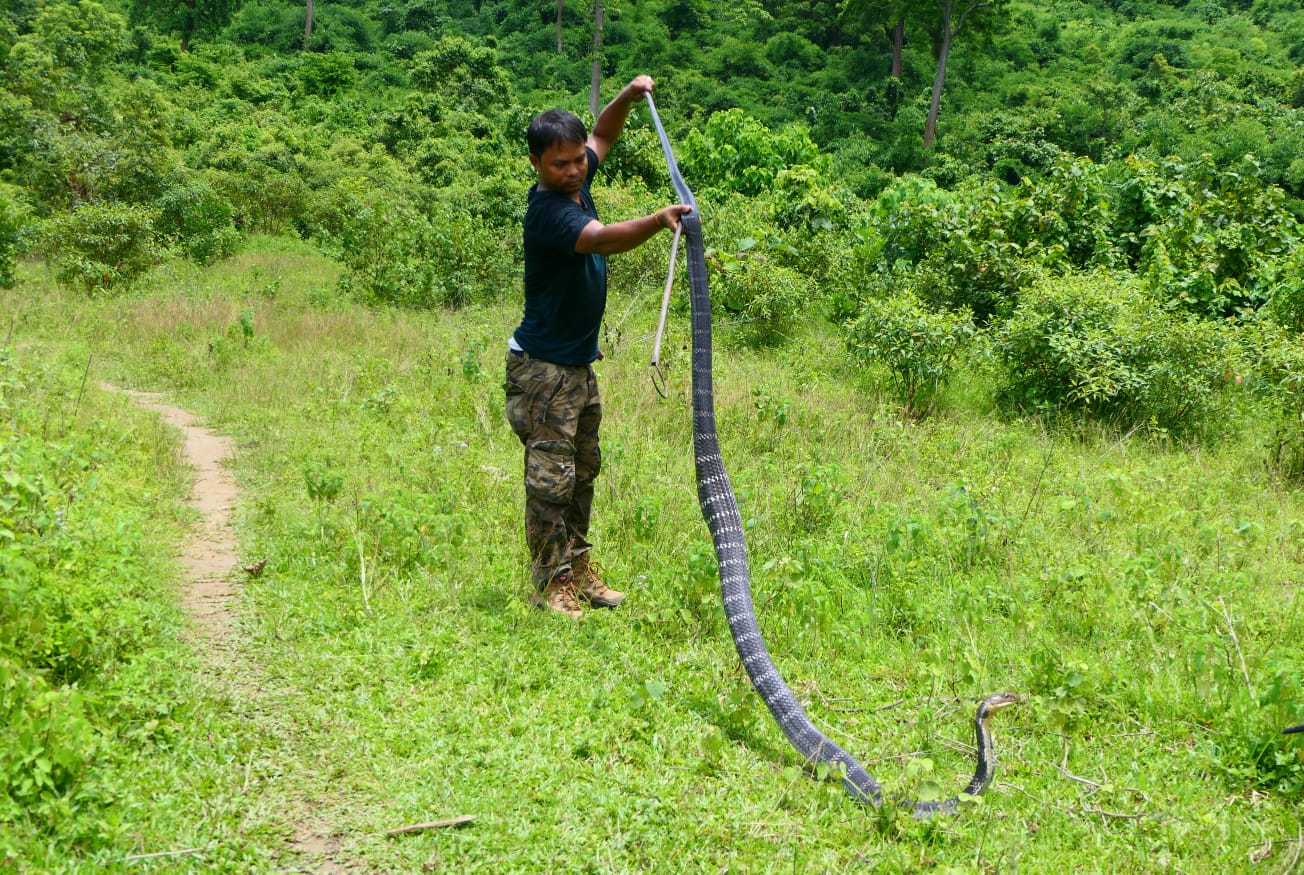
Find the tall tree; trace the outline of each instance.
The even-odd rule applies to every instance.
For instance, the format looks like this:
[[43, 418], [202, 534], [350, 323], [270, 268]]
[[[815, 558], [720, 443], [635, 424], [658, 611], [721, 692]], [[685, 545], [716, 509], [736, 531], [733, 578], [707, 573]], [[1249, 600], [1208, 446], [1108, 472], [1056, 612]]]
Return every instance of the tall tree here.
[[596, 118], [601, 108], [600, 97], [600, 90], [602, 74], [602, 67], [601, 48], [603, 35], [605, 10], [603, 0], [595, 0], [595, 22], [591, 79], [590, 106], [592, 115]]
[[310, 44], [313, 26], [314, 12], [314, 0], [306, 0], [305, 25], [303, 46], [303, 50], [307, 51]]
[[556, 7], [556, 49], [558, 54], [563, 54], [563, 22], [564, 0], [557, 0]]
[[986, 10], [988, 15], [1004, 4], [1006, 0], [936, 0], [940, 14], [940, 21], [935, 32], [937, 63], [930, 105], [925, 124], [924, 147], [931, 150], [935, 139], [936, 127], [949, 56], [955, 37], [970, 17], [981, 10]]

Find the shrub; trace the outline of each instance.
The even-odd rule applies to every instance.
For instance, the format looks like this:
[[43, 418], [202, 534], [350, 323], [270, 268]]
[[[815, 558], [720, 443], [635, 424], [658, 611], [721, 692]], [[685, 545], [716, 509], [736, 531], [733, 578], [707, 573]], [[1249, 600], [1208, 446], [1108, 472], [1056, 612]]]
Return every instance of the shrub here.
[[1226, 326], [1163, 310], [1141, 291], [1136, 281], [1102, 273], [1049, 278], [1027, 292], [1012, 317], [999, 327], [995, 347], [1007, 371], [1002, 397], [1008, 402], [1028, 410], [1066, 410], [1127, 424], [1148, 424], [1178, 432], [1197, 432], [1212, 425], [1229, 375], [1235, 373], [1233, 345]]
[[29, 211], [21, 196], [21, 191], [15, 187], [0, 182], [0, 287], [12, 287], [15, 281], [15, 260], [25, 247], [25, 231], [30, 221]]
[[1291, 326], [1285, 331], [1280, 324], [1269, 321], [1242, 328], [1248, 335], [1244, 346], [1255, 354], [1254, 371], [1271, 400], [1275, 421], [1268, 447], [1268, 468], [1277, 475], [1295, 481], [1304, 480], [1304, 344]]
[[804, 125], [790, 124], [776, 130], [736, 109], [713, 114], [704, 127], [691, 129], [680, 150], [680, 159], [685, 175], [703, 188], [699, 194], [708, 195], [713, 191], [756, 195], [770, 188], [781, 171], [805, 165], [821, 171], [826, 162]]
[[[0, 654], [0, 720], [11, 734], [0, 748], [0, 824], [22, 819], [58, 823], [60, 807], [68, 808], [66, 797], [76, 792], [88, 765], [97, 753], [98, 741], [96, 730], [87, 719], [81, 695], [72, 688], [53, 689], [40, 677]], [[7, 851], [0, 841], [0, 852]]]
[[179, 246], [189, 258], [202, 264], [209, 264], [234, 252], [241, 237], [234, 227], [232, 207], [204, 182], [193, 181], [179, 184], [168, 189], [157, 203], [159, 214], [155, 224], [156, 231]]
[[734, 336], [744, 344], [760, 346], [776, 345], [786, 338], [787, 332], [809, 309], [812, 299], [811, 283], [806, 277], [789, 268], [773, 263], [765, 254], [754, 250], [752, 241], [744, 241], [741, 251], [712, 250], [708, 259], [713, 306], [728, 314], [734, 329]]
[[937, 395], [950, 378], [956, 357], [975, 335], [975, 329], [971, 315], [966, 311], [937, 311], [928, 309], [911, 290], [898, 294], [865, 300], [861, 314], [844, 325], [844, 338], [850, 352], [858, 359], [880, 362], [889, 369], [894, 395], [912, 412], [924, 413], [933, 405]]
[[1268, 263], [1260, 273], [1268, 300], [1264, 309], [1274, 322], [1296, 333], [1304, 333], [1304, 248], [1297, 247], [1287, 254]]
[[154, 222], [156, 217], [153, 211], [138, 205], [106, 204], [86, 204], [67, 214], [57, 217], [48, 224], [45, 247], [57, 269], [60, 282], [80, 287], [89, 293], [131, 283], [162, 258], [162, 251], [155, 241]]
[[[1037, 264], [1046, 261], [1047, 250], [1021, 243], [1010, 235], [1021, 233], [1014, 217], [1018, 205], [999, 191], [976, 189], [959, 194], [942, 191], [929, 181], [909, 177], [881, 193], [876, 209], [883, 227], [882, 273], [889, 274], [881, 280], [890, 289], [911, 280], [920, 298], [932, 308], [967, 309], [980, 325], [1011, 313], [1022, 290], [1038, 277]], [[916, 273], [928, 281], [903, 279]]]
[[484, 220], [468, 215], [453, 205], [438, 202], [427, 215], [394, 193], [372, 187], [363, 178], [341, 179], [318, 203], [310, 220], [314, 235], [349, 268], [340, 286], [371, 301], [419, 307], [461, 306], [493, 294], [510, 270], [511, 248]]

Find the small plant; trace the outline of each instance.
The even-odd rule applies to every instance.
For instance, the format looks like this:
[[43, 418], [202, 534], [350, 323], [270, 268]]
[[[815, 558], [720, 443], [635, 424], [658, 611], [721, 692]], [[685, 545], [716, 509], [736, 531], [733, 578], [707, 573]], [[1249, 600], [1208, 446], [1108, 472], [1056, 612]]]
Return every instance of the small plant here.
[[304, 466], [303, 473], [309, 496], [313, 501], [326, 502], [334, 501], [338, 496], [343, 486], [344, 478], [331, 461], [327, 460], [323, 462], [310, 462]]
[[764, 385], [752, 388], [753, 406], [756, 411], [758, 421], [765, 422], [770, 422], [777, 426], [784, 426], [788, 420], [790, 405], [789, 401], [777, 395]]
[[463, 348], [461, 355], [461, 368], [463, 376], [470, 381], [478, 381], [486, 374], [481, 360], [485, 346], [484, 342], [479, 340], [473, 340]]
[[866, 301], [860, 314], [845, 326], [845, 340], [853, 356], [863, 360], [882, 362], [889, 370], [894, 395], [914, 414], [928, 413], [951, 376], [954, 362], [977, 332], [967, 309], [956, 312], [928, 310], [914, 295], [903, 294], [888, 298], [877, 298]]
[[794, 521], [800, 533], [813, 533], [825, 530], [835, 518], [842, 500], [845, 483], [845, 476], [837, 464], [814, 465], [803, 469], [801, 479], [794, 498]]

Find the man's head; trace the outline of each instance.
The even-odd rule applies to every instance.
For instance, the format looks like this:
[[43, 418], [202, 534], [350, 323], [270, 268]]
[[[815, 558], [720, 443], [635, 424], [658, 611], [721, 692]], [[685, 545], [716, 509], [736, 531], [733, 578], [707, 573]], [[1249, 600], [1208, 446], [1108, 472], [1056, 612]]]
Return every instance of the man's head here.
[[557, 108], [540, 114], [531, 122], [527, 134], [531, 162], [538, 174], [539, 183], [542, 188], [573, 195], [580, 191], [588, 171], [586, 143], [587, 135], [584, 125], [574, 114]]
[[541, 157], [549, 146], [559, 143], [584, 144], [587, 139], [587, 132], [583, 123], [575, 114], [561, 109], [552, 109], [541, 113], [532, 120], [527, 132], [527, 141], [530, 155], [536, 158]]

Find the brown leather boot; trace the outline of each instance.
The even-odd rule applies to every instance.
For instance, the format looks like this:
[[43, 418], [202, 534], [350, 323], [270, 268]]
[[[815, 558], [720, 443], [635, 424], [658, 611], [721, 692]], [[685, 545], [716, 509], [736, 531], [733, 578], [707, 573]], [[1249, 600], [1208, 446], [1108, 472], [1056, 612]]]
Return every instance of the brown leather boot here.
[[553, 578], [543, 590], [534, 592], [529, 599], [530, 603], [536, 607], [564, 614], [577, 619], [582, 616], [582, 607], [577, 590], [573, 582], [573, 575], [562, 574]]
[[596, 607], [615, 608], [625, 600], [625, 594], [608, 587], [595, 569], [602, 567], [590, 562], [587, 553], [572, 561], [572, 575], [581, 597]]

